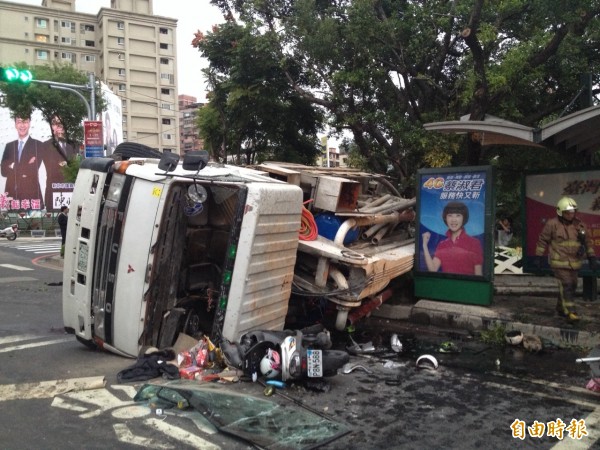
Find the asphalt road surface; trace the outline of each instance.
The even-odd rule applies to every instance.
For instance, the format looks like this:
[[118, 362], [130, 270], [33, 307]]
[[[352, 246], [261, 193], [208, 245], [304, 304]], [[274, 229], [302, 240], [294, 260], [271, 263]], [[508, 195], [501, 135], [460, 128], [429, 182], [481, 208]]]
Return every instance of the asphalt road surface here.
[[[363, 366], [348, 374], [340, 374], [327, 379], [326, 391], [300, 385], [289, 386], [272, 397], [264, 397], [264, 387], [258, 383], [210, 384], [221, 392], [240, 392], [248, 399], [256, 398], [280, 404], [284, 411], [265, 422], [247, 425], [251, 436], [263, 425], [268, 430], [293, 434], [290, 411], [301, 410], [309, 416], [339, 422], [348, 433], [321, 446], [326, 449], [505, 448], [600, 448], [599, 395], [584, 388], [590, 377], [588, 369], [573, 362], [581, 348], [571, 352], [549, 349], [537, 354], [527, 354], [520, 349], [491, 347], [466, 337], [432, 335], [425, 330], [408, 330], [391, 323], [377, 324], [376, 330], [359, 328], [353, 337], [358, 341], [373, 341], [379, 351], [352, 357], [352, 361]], [[152, 405], [132, 401], [144, 382], [118, 384], [115, 374], [132, 364], [133, 360], [86, 348], [64, 332], [62, 325], [60, 271], [34, 265], [32, 253], [0, 245], [0, 409], [0, 449], [103, 449], [116, 448], [179, 449], [254, 448], [251, 444], [217, 430], [206, 415], [195, 410], [171, 408], [157, 411]], [[415, 358], [424, 352], [434, 355], [440, 363], [438, 370], [415, 367]], [[106, 380], [100, 386], [64, 392], [65, 384], [82, 379], [87, 382]], [[398, 332], [406, 350], [398, 355], [386, 347], [391, 332]], [[454, 354], [438, 354], [439, 343], [452, 338], [462, 352]], [[241, 410], [240, 404], [234, 401], [227, 405], [232, 412]], [[278, 448], [299, 448], [281, 441]], [[264, 404], [258, 402], [256, 408], [262, 410]]]

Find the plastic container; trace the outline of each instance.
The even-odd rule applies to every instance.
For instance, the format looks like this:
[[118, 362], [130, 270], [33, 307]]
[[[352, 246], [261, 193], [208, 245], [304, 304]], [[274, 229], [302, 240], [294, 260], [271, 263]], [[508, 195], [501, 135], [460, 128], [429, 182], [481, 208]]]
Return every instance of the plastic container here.
[[[344, 222], [333, 213], [321, 213], [315, 217], [315, 222], [317, 226], [319, 235], [330, 240], [334, 240], [337, 232], [342, 224]], [[358, 226], [357, 228], [349, 230], [342, 244], [347, 245], [357, 240], [360, 233]]]

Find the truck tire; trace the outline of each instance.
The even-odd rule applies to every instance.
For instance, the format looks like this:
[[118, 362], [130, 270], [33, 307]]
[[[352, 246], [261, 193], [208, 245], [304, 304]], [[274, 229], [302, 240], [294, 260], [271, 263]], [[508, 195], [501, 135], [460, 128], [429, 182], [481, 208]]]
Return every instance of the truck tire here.
[[148, 158], [155, 158], [160, 159], [163, 153], [155, 149], [139, 143], [131, 142], [123, 142], [117, 146], [111, 157], [117, 160], [127, 160], [133, 157]]

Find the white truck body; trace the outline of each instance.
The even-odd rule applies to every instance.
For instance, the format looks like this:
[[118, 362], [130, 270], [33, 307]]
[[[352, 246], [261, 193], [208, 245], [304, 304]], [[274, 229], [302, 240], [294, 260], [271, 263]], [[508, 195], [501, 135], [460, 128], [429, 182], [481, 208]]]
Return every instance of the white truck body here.
[[[247, 331], [258, 329], [283, 330], [294, 275], [302, 204], [302, 192], [299, 187], [275, 180], [258, 171], [231, 166], [209, 165], [199, 172], [182, 169], [181, 165], [168, 174], [159, 168], [157, 159], [141, 159], [119, 162], [104, 158], [85, 159], [80, 168], [71, 203], [66, 242], [63, 281], [63, 319], [65, 328], [86, 344], [94, 344], [125, 356], [136, 357], [144, 346], [166, 347], [172, 345], [180, 332], [191, 334], [200, 331], [215, 338], [235, 341]], [[203, 187], [207, 195], [198, 212], [190, 213], [188, 190]]]

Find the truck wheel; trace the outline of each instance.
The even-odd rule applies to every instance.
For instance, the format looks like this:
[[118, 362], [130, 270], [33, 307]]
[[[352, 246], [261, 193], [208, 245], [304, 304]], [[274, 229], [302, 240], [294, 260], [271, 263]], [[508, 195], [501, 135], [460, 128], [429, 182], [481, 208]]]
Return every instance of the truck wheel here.
[[117, 146], [111, 157], [118, 160], [127, 160], [133, 157], [148, 158], [156, 158], [160, 159], [163, 153], [155, 149], [142, 144], [137, 143], [133, 142], [123, 142]]

